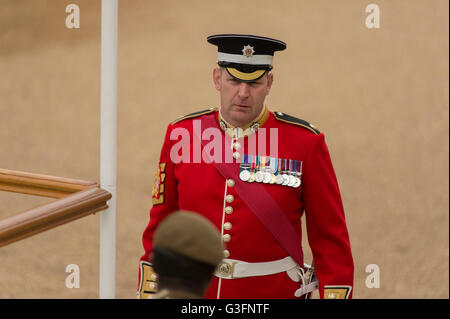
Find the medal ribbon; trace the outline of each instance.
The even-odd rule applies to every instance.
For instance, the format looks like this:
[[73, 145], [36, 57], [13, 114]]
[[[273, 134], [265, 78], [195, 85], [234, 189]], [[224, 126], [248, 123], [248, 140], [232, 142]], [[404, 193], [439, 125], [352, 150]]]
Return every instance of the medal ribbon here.
[[255, 168], [256, 162], [255, 164], [256, 159], [254, 159], [252, 155], [249, 155], [251, 163], [252, 163], [251, 167], [251, 171], [249, 172], [254, 172], [256, 167]]

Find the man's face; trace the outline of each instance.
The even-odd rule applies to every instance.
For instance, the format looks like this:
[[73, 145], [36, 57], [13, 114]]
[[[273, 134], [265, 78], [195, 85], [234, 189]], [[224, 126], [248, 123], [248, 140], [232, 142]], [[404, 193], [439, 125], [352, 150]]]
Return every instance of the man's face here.
[[237, 80], [230, 75], [224, 68], [219, 67], [214, 69], [213, 76], [215, 87], [220, 93], [221, 105], [221, 114], [227, 122], [236, 127], [243, 127], [249, 124], [258, 117], [264, 106], [264, 102], [265, 98], [269, 93], [273, 80], [273, 76], [271, 73], [263, 75], [260, 79], [252, 82], [245, 82]]

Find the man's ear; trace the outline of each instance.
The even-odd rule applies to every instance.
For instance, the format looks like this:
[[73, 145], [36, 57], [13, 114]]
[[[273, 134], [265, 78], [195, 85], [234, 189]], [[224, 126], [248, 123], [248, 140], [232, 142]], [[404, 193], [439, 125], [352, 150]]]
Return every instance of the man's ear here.
[[222, 72], [221, 68], [217, 67], [213, 69], [213, 79], [214, 85], [216, 89], [216, 90], [220, 91], [221, 90], [222, 82]]
[[273, 75], [272, 73], [268, 73], [267, 76], [268, 77], [267, 80], [268, 80], [267, 84], [267, 88], [266, 95], [270, 95], [269, 94], [273, 81]]

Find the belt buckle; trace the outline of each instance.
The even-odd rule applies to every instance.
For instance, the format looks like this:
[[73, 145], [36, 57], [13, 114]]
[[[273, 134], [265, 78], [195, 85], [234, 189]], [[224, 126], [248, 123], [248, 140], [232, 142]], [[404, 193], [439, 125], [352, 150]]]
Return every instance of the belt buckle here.
[[234, 267], [237, 262], [235, 261], [224, 261], [219, 265], [218, 269], [219, 273], [225, 276], [230, 276], [230, 279], [234, 279]]

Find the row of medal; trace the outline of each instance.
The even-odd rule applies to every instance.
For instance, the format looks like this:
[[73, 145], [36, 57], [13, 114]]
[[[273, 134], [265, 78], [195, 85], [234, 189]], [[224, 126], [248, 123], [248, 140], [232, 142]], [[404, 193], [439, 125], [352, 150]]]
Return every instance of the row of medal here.
[[249, 182], [254, 182], [283, 185], [297, 188], [301, 185], [302, 165], [302, 161], [287, 159], [283, 159], [271, 157], [253, 155], [245, 155], [241, 157], [240, 170], [240, 174], [239, 176], [242, 181]]

